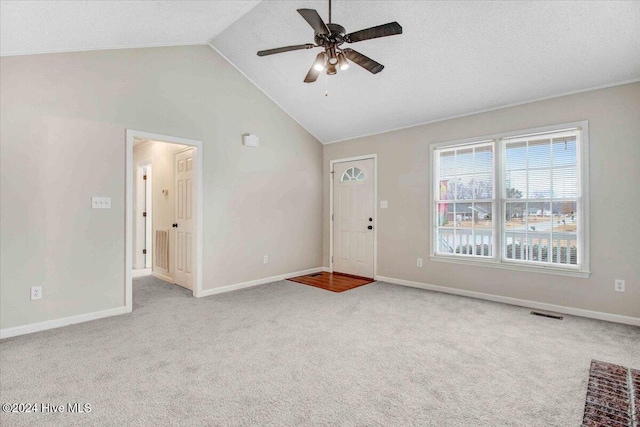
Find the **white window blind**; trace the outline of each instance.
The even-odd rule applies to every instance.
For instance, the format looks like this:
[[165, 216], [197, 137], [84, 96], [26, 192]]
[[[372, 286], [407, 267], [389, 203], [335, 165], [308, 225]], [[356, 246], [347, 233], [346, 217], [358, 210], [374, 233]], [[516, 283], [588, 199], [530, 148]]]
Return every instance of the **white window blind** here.
[[493, 247], [494, 231], [492, 222], [494, 201], [494, 142], [473, 144], [454, 148], [437, 150], [438, 188], [436, 192], [437, 242], [437, 252], [452, 255], [465, 255], [477, 257], [493, 257]]
[[580, 219], [579, 215], [580, 191], [578, 168], [578, 130], [567, 131], [519, 138], [504, 139], [504, 179], [505, 185], [503, 230], [504, 242], [503, 255], [504, 259], [543, 263], [562, 264], [577, 266], [579, 254], [578, 234]]

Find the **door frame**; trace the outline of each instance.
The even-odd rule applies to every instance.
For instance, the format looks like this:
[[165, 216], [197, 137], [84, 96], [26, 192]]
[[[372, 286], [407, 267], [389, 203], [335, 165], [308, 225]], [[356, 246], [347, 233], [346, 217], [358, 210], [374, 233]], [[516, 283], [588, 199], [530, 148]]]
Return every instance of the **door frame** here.
[[[147, 269], [146, 264], [146, 255], [141, 254], [140, 249], [141, 243], [138, 238], [141, 229], [144, 229], [143, 235], [146, 239], [147, 228], [145, 222], [140, 214], [142, 211], [141, 206], [141, 202], [146, 203], [146, 194], [142, 177], [143, 175], [142, 169], [143, 169], [150, 165], [153, 168], [151, 159], [147, 159], [137, 162], [136, 166], [135, 199], [133, 203], [134, 214], [136, 229], [136, 234], [133, 238], [133, 246], [135, 257], [133, 269]], [[152, 207], [147, 206], [147, 218], [152, 219]], [[143, 265], [144, 266], [139, 267], [141, 260]]]
[[125, 284], [124, 288], [126, 312], [132, 312], [133, 294], [133, 226], [133, 166], [133, 153], [134, 143], [136, 139], [148, 140], [192, 146], [197, 149], [197, 172], [196, 211], [197, 215], [195, 228], [196, 236], [196, 252], [194, 273], [195, 277], [193, 291], [193, 297], [202, 297], [202, 229], [203, 185], [202, 181], [203, 169], [203, 145], [201, 141], [141, 131], [126, 128], [125, 189]]
[[334, 183], [335, 181], [333, 176], [334, 172], [334, 165], [338, 163], [343, 163], [347, 162], [373, 159], [373, 172], [374, 184], [373, 188], [374, 196], [374, 216], [375, 218], [373, 232], [374, 230], [373, 249], [373, 279], [377, 280], [377, 238], [378, 222], [377, 177], [377, 153], [364, 155], [351, 157], [331, 160], [329, 167], [329, 178], [330, 182], [329, 203], [330, 208], [328, 220], [330, 224], [330, 229], [329, 244], [330, 248], [329, 259], [329, 272], [334, 272], [334, 266], [333, 260], [334, 252], [334, 223], [333, 219], [334, 209]]

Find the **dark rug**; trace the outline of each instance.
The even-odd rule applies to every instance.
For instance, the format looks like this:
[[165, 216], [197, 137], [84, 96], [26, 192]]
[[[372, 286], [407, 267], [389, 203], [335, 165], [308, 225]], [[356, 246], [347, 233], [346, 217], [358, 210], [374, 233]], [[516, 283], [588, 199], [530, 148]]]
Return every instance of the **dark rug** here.
[[590, 370], [582, 427], [637, 427], [640, 407], [640, 371], [622, 366], [599, 361], [592, 360]]

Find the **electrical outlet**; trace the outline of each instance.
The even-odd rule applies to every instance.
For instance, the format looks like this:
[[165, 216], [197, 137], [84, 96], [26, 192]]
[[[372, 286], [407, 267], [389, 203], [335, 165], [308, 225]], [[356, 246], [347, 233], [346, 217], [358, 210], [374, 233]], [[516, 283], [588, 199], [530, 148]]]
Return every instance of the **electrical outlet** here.
[[31, 289], [31, 300], [38, 300], [42, 298], [42, 286], [32, 286]]
[[625, 292], [625, 280], [621, 279], [615, 279], [615, 291], [620, 292]]
[[264, 255], [263, 259], [263, 263], [266, 264], [270, 261], [269, 260], [268, 255]]
[[423, 267], [423, 259], [421, 258], [417, 258], [417, 267]]

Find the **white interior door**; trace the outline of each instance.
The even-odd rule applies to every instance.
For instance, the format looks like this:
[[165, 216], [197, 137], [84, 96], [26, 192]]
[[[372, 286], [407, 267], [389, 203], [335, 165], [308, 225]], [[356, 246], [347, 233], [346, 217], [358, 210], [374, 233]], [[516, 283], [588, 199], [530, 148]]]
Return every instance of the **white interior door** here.
[[195, 228], [195, 220], [194, 197], [196, 193], [196, 151], [194, 147], [179, 151], [175, 155], [175, 216], [176, 220], [174, 224], [175, 230], [175, 270], [174, 279], [175, 283], [188, 289], [193, 289], [193, 279], [195, 244], [194, 232]]
[[334, 188], [333, 195], [333, 271], [338, 272], [370, 278], [374, 277], [374, 188], [374, 159], [360, 160], [334, 164], [333, 183]]

